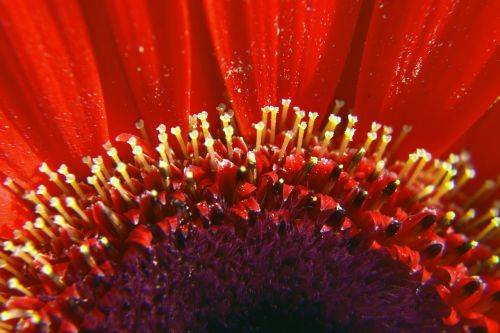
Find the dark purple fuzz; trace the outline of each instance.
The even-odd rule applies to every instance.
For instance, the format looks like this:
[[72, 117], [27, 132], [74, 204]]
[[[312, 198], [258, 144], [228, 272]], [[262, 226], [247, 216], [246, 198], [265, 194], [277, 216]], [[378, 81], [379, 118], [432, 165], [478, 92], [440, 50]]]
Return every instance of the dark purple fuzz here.
[[122, 265], [116, 265], [116, 275], [97, 282], [99, 288], [80, 285], [82, 292], [88, 299], [88, 304], [96, 305], [106, 316], [106, 320], [98, 320], [87, 313], [85, 323], [96, 323], [95, 331], [118, 332], [438, 332], [444, 330], [440, 320], [448, 312], [431, 286], [421, 286], [416, 276], [412, 276], [406, 266], [394, 260], [383, 250], [368, 250], [354, 255], [349, 252], [350, 243], [336, 233], [320, 233], [292, 228], [283, 224], [280, 229], [268, 220], [258, 222], [243, 237], [224, 227], [216, 231], [193, 229], [181, 245], [172, 235], [160, 242], [144, 255], [128, 255]]

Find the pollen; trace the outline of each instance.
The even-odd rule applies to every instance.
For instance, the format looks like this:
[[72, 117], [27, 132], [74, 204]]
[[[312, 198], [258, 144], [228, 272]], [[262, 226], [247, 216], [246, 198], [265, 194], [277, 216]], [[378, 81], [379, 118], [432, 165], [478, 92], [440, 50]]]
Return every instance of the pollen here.
[[[384, 248], [393, 258], [410, 266], [412, 272], [424, 272], [421, 283], [432, 280], [453, 295], [465, 288], [458, 282], [443, 281], [443, 267], [463, 265], [463, 276], [477, 276], [486, 287], [499, 282], [498, 245], [500, 241], [500, 203], [488, 201], [488, 195], [499, 186], [499, 181], [489, 180], [468, 197], [462, 189], [477, 174], [466, 155], [451, 155], [445, 160], [434, 159], [425, 149], [416, 149], [405, 162], [394, 159], [401, 144], [411, 131], [411, 125], [399, 130], [374, 122], [366, 133], [357, 132], [358, 116], [341, 111], [345, 103], [337, 99], [331, 114], [322, 118], [316, 111], [307, 112], [292, 104], [291, 99], [283, 99], [280, 106], [263, 106], [250, 139], [242, 137], [232, 110], [221, 104], [214, 111], [218, 122], [210, 124], [207, 110], [189, 117], [188, 129], [136, 122], [137, 133], [131, 133], [127, 142], [105, 143], [103, 154], [95, 157], [85, 156], [82, 160], [90, 174], [83, 177], [63, 163], [55, 171], [45, 162], [38, 169], [48, 180], [34, 190], [24, 188], [8, 177], [3, 185], [33, 211], [33, 218], [25, 223], [12, 240], [4, 240], [0, 252], [0, 331], [14, 329], [33, 331], [40, 327], [59, 329], [63, 321], [79, 328], [83, 314], [93, 306], [74, 287], [93, 282], [110, 291], [113, 287], [102, 282], [114, 274], [114, 265], [131, 256], [150, 256], [152, 247], [164, 241], [174, 242], [180, 251], [194, 230], [215, 231], [228, 226], [238, 235], [245, 235], [257, 222], [270, 223], [279, 230], [309, 230], [321, 237], [329, 232], [347, 239], [351, 248]], [[16, 307], [27, 297], [41, 303], [34, 311]], [[487, 292], [479, 296], [483, 307], [493, 307]], [[416, 259], [403, 258], [402, 248], [408, 249]], [[455, 307], [458, 297], [443, 300]], [[156, 127], [156, 136], [146, 130], [150, 125]], [[149, 258], [155, 263], [162, 258]], [[66, 309], [71, 299], [71, 311]], [[131, 154], [121, 153], [128, 148]]]

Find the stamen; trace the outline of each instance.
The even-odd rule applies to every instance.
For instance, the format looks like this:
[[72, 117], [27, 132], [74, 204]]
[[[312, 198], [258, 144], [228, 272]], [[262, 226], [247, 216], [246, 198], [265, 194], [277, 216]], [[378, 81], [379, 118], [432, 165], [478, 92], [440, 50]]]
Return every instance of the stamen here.
[[417, 178], [427, 162], [431, 160], [431, 154], [426, 151], [422, 149], [421, 150], [417, 150], [417, 154], [420, 158], [417, 165], [415, 169], [410, 177], [407, 182], [408, 184], [412, 184]]
[[377, 138], [377, 133], [375, 132], [369, 132], [368, 131], [367, 136], [365, 143], [363, 145], [363, 149], [366, 151], [368, 151], [373, 141], [375, 141]]
[[398, 177], [401, 179], [405, 178], [410, 170], [412, 169], [414, 165], [419, 159], [419, 154], [415, 153], [411, 153], [408, 158], [407, 161], [404, 166], [399, 173]]
[[[121, 161], [118, 155], [117, 149], [113, 147], [109, 147], [111, 148], [107, 149], [107, 155], [111, 157], [115, 163], [116, 164], [121, 163]], [[92, 168], [92, 165], [89, 166]]]
[[214, 141], [212, 137], [206, 137], [204, 143], [206, 147], [209, 154], [212, 167], [212, 168], [215, 167], [217, 160], [216, 162], [215, 152], [213, 147], [214, 143]]
[[320, 115], [316, 112], [309, 112], [308, 115], [307, 133], [306, 135], [305, 144], [308, 145], [310, 144], [310, 139], [311, 141], [314, 125], [315, 121], [318, 117]]
[[343, 100], [335, 100], [335, 104], [333, 112], [332, 110], [333, 115], [337, 115], [342, 107], [346, 104], [345, 103]]
[[341, 122], [341, 118], [335, 115], [336, 114], [331, 114], [328, 118], [328, 122], [324, 129], [323, 130], [322, 134], [321, 132], [321, 137], [324, 137], [325, 133], [328, 131], [334, 132], [336, 128]]
[[212, 136], [211, 135], [209, 131], [210, 125], [209, 123], [205, 121], [206, 122], [202, 122], [201, 126], [204, 137], [204, 138], [208, 138]]
[[74, 174], [67, 174], [66, 177], [66, 183], [69, 183], [80, 198], [80, 199], [85, 200], [86, 198], [86, 196], [83, 191], [79, 185], [76, 181], [76, 178]]
[[87, 177], [87, 183], [93, 186], [96, 190], [99, 195], [102, 199], [103, 200], [107, 201], [107, 197], [106, 194], [103, 189], [100, 185], [96, 176], [89, 176], [91, 177]]
[[276, 124], [277, 114], [279, 111], [280, 110], [276, 107], [270, 107], [271, 117], [271, 123], [270, 142], [272, 144], [274, 144], [275, 140], [276, 128]]
[[133, 184], [133, 183], [127, 171], [127, 167], [126, 164], [122, 163], [121, 163], [117, 165], [116, 170], [121, 174], [124, 179], [126, 183], [133, 192], [136, 192], [137, 190]]
[[[196, 130], [192, 130], [189, 134], [189, 138], [190, 137], [193, 149], [194, 162], [197, 163], [199, 162], [199, 149], [198, 142], [199, 132], [195, 129]], [[163, 152], [162, 158], [165, 160], [165, 155]]]
[[285, 134], [283, 143], [282, 144], [279, 154], [278, 160], [281, 160], [284, 156], [286, 152], [287, 147], [289, 143], [292, 139], [294, 135], [293, 131], [287, 131]]
[[282, 99], [282, 114], [280, 124], [280, 130], [284, 130], [286, 124], [288, 112], [289, 106], [290, 108], [291, 100], [289, 99]]
[[109, 171], [108, 171], [103, 159], [102, 156], [97, 156], [97, 157], [92, 159], [93, 163], [97, 165], [101, 168], [101, 170], [106, 178], [107, 179], [109, 179], [110, 175]]
[[22, 193], [22, 189], [16, 184], [15, 183], [10, 177], [8, 177], [4, 180], [3, 184], [7, 187], [13, 192], [19, 195]]
[[325, 135], [324, 133], [324, 138], [322, 143], [321, 150], [322, 154], [323, 154], [327, 153], [327, 149], [328, 145], [333, 137], [334, 136], [334, 132], [332, 131], [326, 131]]
[[34, 229], [33, 223], [29, 221], [25, 222], [25, 223], [22, 228], [25, 230], [39, 242], [41, 243], [44, 241], [42, 237], [38, 232], [38, 231]]
[[90, 249], [87, 244], [83, 244], [79, 246], [79, 251], [82, 255], [86, 262], [89, 266], [91, 268], [97, 267], [97, 264], [94, 259], [91, 255], [90, 253]]
[[158, 138], [158, 139], [163, 145], [165, 149], [165, 152], [168, 158], [169, 163], [174, 163], [174, 161], [171, 150], [169, 146], [168, 140], [168, 136], [166, 133], [166, 128], [164, 124], [162, 124], [157, 127], [158, 133], [159, 131]]
[[146, 142], [150, 143], [150, 141], [146, 130], [144, 125], [144, 121], [141, 119], [135, 123], [136, 130], [137, 129], [139, 130], [142, 137]]
[[232, 136], [234, 132], [233, 128], [232, 126], [228, 126], [223, 129], [223, 130], [225, 134], [226, 143], [228, 152], [228, 156], [230, 160], [231, 159], [233, 155], [232, 140]]
[[188, 132], [190, 132], [194, 130], [197, 130], [197, 127], [198, 119], [196, 115], [189, 115], [188, 118]]
[[96, 165], [94, 164], [91, 169], [91, 172], [96, 176], [105, 188], [107, 188], [107, 181], [103, 174], [99, 165]]
[[133, 155], [139, 160], [139, 162], [144, 169], [149, 171], [151, 168], [151, 167], [147, 161], [143, 153], [143, 150], [141, 146], [138, 145], [134, 147], [132, 151]]
[[77, 213], [79, 217], [83, 220], [87, 222], [90, 222], [90, 220], [88, 216], [81, 208], [78, 204], [75, 198], [71, 197], [66, 197], [65, 201], [67, 206]]
[[261, 108], [262, 116], [263, 130], [264, 135], [263, 133], [262, 143], [265, 144], [266, 135], [267, 129], [267, 122], [269, 111], [269, 107], [267, 106]]
[[298, 127], [301, 121], [305, 116], [305, 112], [301, 110], [297, 107], [294, 107], [295, 115], [296, 116], [295, 121], [293, 126], [293, 130], [292, 130], [294, 134], [297, 133]]
[[65, 288], [65, 285], [60, 277], [54, 274], [53, 268], [50, 264], [46, 264], [42, 266], [41, 272], [44, 274], [59, 288], [61, 289]]
[[499, 227], [500, 223], [500, 218], [496, 217], [495, 217], [491, 219], [489, 224], [476, 236], [476, 240], [480, 242], [484, 240], [484, 239], [490, 232]]
[[179, 126], [171, 128], [171, 134], [172, 134], [176, 137], [180, 147], [182, 151], [185, 158], [188, 158], [187, 149], [181, 134], [181, 130]]
[[452, 194], [452, 195], [458, 193], [467, 182], [468, 181], [475, 178], [476, 174], [476, 171], [472, 168], [467, 167], [461, 174], [460, 174], [458, 179], [456, 182], [456, 186]]
[[247, 155], [247, 159], [249, 171], [249, 179], [250, 183], [254, 184], [257, 178], [256, 161], [256, 157], [254, 152], [253, 151], [249, 151]]
[[31, 292], [21, 284], [18, 278], [12, 277], [14, 278], [10, 278], [7, 282], [10, 289], [13, 289], [18, 291], [29, 297], [33, 297], [34, 296], [32, 292]]
[[56, 237], [55, 233], [53, 232], [47, 224], [45, 220], [41, 218], [36, 218], [35, 220], [34, 227], [41, 230], [43, 232], [50, 238], [53, 239]]
[[50, 202], [51, 207], [55, 208], [65, 219], [71, 223], [73, 223], [72, 219], [68, 212], [66, 210], [62, 205], [60, 200], [56, 197], [53, 197]]
[[392, 139], [392, 136], [390, 135], [383, 135], [380, 141], [379, 142], [374, 155], [374, 159], [377, 161], [381, 160], [384, 154], [386, 148], [389, 143]]
[[51, 196], [50, 195], [47, 190], [46, 186], [42, 185], [39, 185], [36, 192], [37, 194], [42, 196], [47, 202], [50, 201]]
[[353, 139], [354, 134], [356, 130], [353, 128], [347, 128], [344, 132], [343, 140], [342, 141], [340, 146], [339, 151], [340, 156], [342, 156], [345, 152], [348, 146], [348, 145]]
[[231, 119], [230, 115], [228, 113], [224, 113], [219, 117], [222, 123], [224, 129], [225, 128], [228, 126], [229, 126]]
[[304, 134], [304, 132], [307, 126], [306, 122], [301, 122], [298, 127], [299, 128], [299, 132], [297, 141], [296, 152], [297, 155], [301, 153], [302, 149], [303, 140]]
[[264, 128], [265, 127], [263, 122], [261, 120], [260, 122], [254, 125], [254, 126], [256, 130], [256, 142], [255, 149], [256, 151], [260, 150], [262, 141], [262, 139]]

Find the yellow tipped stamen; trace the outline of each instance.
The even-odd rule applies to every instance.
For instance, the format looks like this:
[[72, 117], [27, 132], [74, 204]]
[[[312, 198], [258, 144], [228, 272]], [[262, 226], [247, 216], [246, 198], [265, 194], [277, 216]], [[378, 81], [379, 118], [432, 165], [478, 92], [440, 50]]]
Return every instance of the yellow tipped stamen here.
[[184, 139], [182, 138], [181, 129], [179, 126], [175, 126], [177, 127], [173, 127], [170, 129], [170, 133], [171, 133], [176, 137], [180, 147], [181, 147], [182, 153], [183, 153], [185, 158], [189, 157], [188, 156], [187, 152], [186, 145], [184, 142]]
[[337, 115], [342, 107], [346, 104], [345, 103], [343, 100], [335, 100], [335, 104], [334, 108], [332, 112], [335, 115]]
[[404, 178], [413, 167], [415, 163], [420, 159], [419, 154], [415, 153], [411, 153], [413, 154], [409, 154], [409, 156], [405, 164], [399, 173], [398, 177], [401, 179]]
[[50, 201], [51, 196], [50, 195], [47, 190], [46, 186], [42, 185], [39, 185], [36, 192], [37, 194], [42, 196], [47, 202]]
[[402, 129], [391, 148], [391, 150], [387, 153], [387, 157], [389, 160], [391, 156], [398, 150], [400, 146], [403, 141], [412, 130], [412, 126], [410, 125], [403, 125]]
[[392, 136], [390, 135], [386, 135], [384, 134], [378, 144], [374, 154], [374, 159], [377, 161], [381, 160], [384, 155], [385, 149], [386, 151], [387, 146], [391, 141], [392, 140]]
[[325, 137], [324, 136], [327, 131], [331, 131], [334, 132], [336, 128], [341, 122], [341, 118], [333, 114], [332, 114], [328, 117], [328, 121], [324, 128], [322, 134], [321, 132], [321, 137]]
[[228, 152], [228, 156], [231, 160], [233, 154], [232, 141], [232, 136], [234, 133], [233, 127], [232, 126], [228, 126], [224, 128], [223, 129], [223, 130], [225, 134], [226, 143]]
[[164, 144], [160, 143], [155, 149], [160, 155], [161, 159], [167, 163], [168, 163], [168, 158], [165, 152], [165, 148]]
[[117, 165], [116, 170], [121, 174], [124, 179], [126, 183], [133, 192], [135, 192], [137, 191], [127, 171], [127, 167], [125, 163], [121, 163]]
[[170, 171], [168, 162], [162, 160], [162, 161], [159, 162], [159, 169], [161, 170], [162, 174], [162, 182], [164, 186], [164, 188], [168, 188], [170, 184], [170, 179], [169, 175]]
[[378, 132], [382, 127], [382, 125], [381, 124], [376, 122], [372, 122], [371, 127], [371, 132], [378, 133]]
[[69, 194], [69, 191], [67, 187], [63, 184], [59, 178], [57, 173], [55, 172], [50, 172], [49, 175], [49, 180], [57, 185], [57, 186], [61, 191], [67, 195]]
[[495, 217], [491, 219], [489, 224], [476, 236], [476, 240], [479, 241], [483, 241], [486, 237], [491, 232], [495, 229], [497, 229], [500, 225], [500, 218], [496, 217]]
[[97, 265], [93, 257], [91, 256], [90, 249], [87, 244], [83, 244], [79, 246], [79, 251], [82, 255], [89, 267], [92, 268], [96, 267]]
[[291, 100], [289, 99], [282, 99], [282, 114], [280, 122], [280, 130], [284, 130], [286, 124], [288, 112], [289, 106], [290, 108]]
[[431, 156], [428, 152], [422, 149], [423, 150], [417, 150], [417, 155], [419, 155], [419, 160], [415, 169], [412, 174], [408, 180], [408, 184], [412, 184], [415, 181], [426, 164], [426, 163], [430, 161], [432, 157]]
[[419, 201], [427, 197], [433, 193], [435, 192], [435, 186], [431, 185], [429, 185], [425, 187], [417, 194], [416, 199], [418, 201]]
[[8, 177], [4, 180], [3, 184], [7, 187], [13, 192], [17, 194], [21, 194], [22, 193], [22, 189], [16, 184], [15, 183], [10, 177]]
[[42, 237], [38, 232], [38, 231], [34, 229], [33, 223], [29, 221], [25, 222], [25, 223], [22, 228], [25, 230], [34, 238], [39, 242], [41, 243], [44, 241]]
[[45, 233], [48, 237], [52, 239], [56, 237], [55, 233], [52, 230], [49, 226], [44, 219], [40, 218], [36, 218], [35, 221], [34, 226], [35, 228], [40, 230]]
[[147, 161], [144, 155], [143, 150], [141, 146], [138, 145], [134, 147], [132, 151], [133, 155], [137, 158], [139, 162], [144, 169], [149, 170], [151, 169], [151, 167]]
[[391, 135], [393, 132], [393, 128], [389, 126], [383, 126], [383, 135]]
[[77, 213], [78, 216], [83, 220], [87, 222], [90, 222], [90, 220], [88, 216], [81, 208], [78, 204], [75, 198], [71, 197], [66, 197], [65, 201], [67, 206]]
[[384, 168], [386, 163], [385, 160], [381, 160], [376, 163], [374, 172], [370, 175], [369, 179], [372, 180], [377, 180], [380, 174]]
[[358, 117], [351, 114], [349, 114], [348, 117], [348, 121], [347, 128], [354, 128], [356, 124], [358, 121]]
[[34, 203], [35, 204], [43, 204], [42, 201], [37, 197], [36, 192], [31, 190], [24, 194], [24, 198]]
[[292, 139], [294, 135], [295, 134], [291, 131], [287, 131], [285, 134], [283, 143], [280, 150], [278, 159], [281, 160], [284, 156], [286, 154], [286, 150], [289, 143]]
[[56, 215], [55, 217], [54, 215], [54, 224], [65, 230], [73, 241], [75, 242], [79, 242], [81, 240], [79, 236], [76, 232], [76, 230], [71, 224], [67, 223], [67, 221], [64, 217], [60, 215]]
[[215, 153], [213, 145], [214, 145], [214, 139], [211, 137], [206, 137], [204, 143], [206, 147], [209, 154], [212, 167], [214, 167], [217, 161], [216, 160]]
[[108, 171], [103, 159], [102, 156], [97, 156], [97, 157], [92, 159], [93, 163], [99, 166], [100, 166], [101, 170], [106, 178], [107, 179], [109, 179], [110, 175], [109, 171]]
[[367, 139], [366, 137], [365, 143], [364, 143], [362, 148], [366, 151], [368, 151], [371, 145], [377, 138], [377, 133], [375, 132], [368, 132], [367, 135]]
[[464, 206], [465, 207], [471, 207], [476, 201], [489, 192], [493, 190], [494, 190], [496, 185], [494, 181], [490, 179], [485, 181], [479, 190], [474, 193], [474, 195], [467, 200]]
[[296, 154], [300, 154], [302, 151], [302, 147], [304, 135], [305, 130], [307, 126], [307, 123], [305, 122], [301, 122], [298, 127], [299, 132], [298, 135], [297, 143], [296, 148]]
[[[111, 157], [115, 163], [116, 164], [121, 163], [121, 161], [118, 155], [117, 149], [113, 147], [109, 147], [111, 148], [107, 149], [107, 155]], [[91, 165], [90, 167], [92, 167]]]
[[277, 113], [279, 112], [279, 108], [275, 107], [270, 107], [271, 117], [271, 124], [270, 139], [270, 143], [273, 144], [274, 144], [275, 141], [276, 129]]
[[103, 200], [107, 201], [107, 197], [105, 192], [101, 186], [96, 176], [89, 176], [91, 177], [87, 177], [87, 183], [93, 186], [99, 195]]
[[137, 139], [134, 137], [130, 137], [127, 142], [130, 145], [131, 149], [132, 149], [137, 146]]
[[122, 185], [118, 177], [111, 177], [110, 179], [110, 183], [113, 187], [117, 189], [120, 195], [124, 200], [128, 202], [129, 201], [133, 198], [129, 193]]
[[256, 143], [255, 150], [260, 150], [263, 137], [264, 125], [264, 124], [262, 121], [258, 123], [254, 125], [254, 126], [256, 130]]
[[444, 186], [440, 186], [437, 190], [433, 197], [432, 196], [432, 201], [435, 202], [440, 201], [438, 200], [442, 198], [441, 197], [450, 191], [455, 187], [455, 183], [452, 181], [450, 181], [446, 183], [445, 182]]
[[[9, 321], [14, 319], [18, 319], [31, 318], [31, 322], [35, 324], [39, 323], [41, 319], [39, 315], [32, 310], [16, 309], [7, 309], [9, 310], [2, 311], [0, 314], [0, 321]], [[8, 328], [14, 328], [10, 325], [5, 324], [7, 323], [2, 323], [0, 324], [4, 324], [7, 326], [0, 326], [0, 328], [5, 328], [8, 332], [15, 331]]]
[[165, 152], [168, 158], [170, 164], [174, 163], [174, 158], [173, 160], [172, 152], [169, 146], [168, 140], [168, 136], [166, 132], [166, 127], [163, 123], [157, 127], [158, 132], [159, 132], [158, 136], [158, 140], [163, 144], [165, 148]]
[[136, 130], [137, 129], [138, 129], [142, 137], [145, 141], [149, 143], [150, 141], [146, 130], [145, 127], [144, 121], [141, 119], [135, 123]]
[[[41, 204], [37, 204], [36, 206], [35, 204], [35, 213], [39, 215], [48, 222], [50, 222], [51, 219], [48, 213], [48, 209], [45, 205]], [[52, 198], [51, 199], [52, 201]]]
[[2, 269], [19, 279], [24, 279], [24, 275], [16, 268], [17, 266], [18, 265], [15, 266], [11, 264], [5, 260], [0, 260], [0, 268]]
[[309, 111], [308, 116], [307, 132], [306, 135], [305, 144], [308, 145], [310, 144], [310, 139], [311, 141], [314, 125], [315, 121], [318, 117], [320, 115], [316, 112], [310, 112]]
[[72, 188], [73, 188], [75, 192], [80, 198], [80, 199], [85, 200], [86, 198], [86, 196], [80, 186], [76, 181], [76, 179], [75, 175], [71, 174], [67, 174], [66, 177], [66, 183], [70, 184]]
[[326, 131], [324, 135], [324, 138], [322, 143], [321, 150], [322, 154], [325, 154], [327, 151], [328, 144], [329, 144], [331, 140], [334, 136], [334, 132], [332, 131]]
[[199, 162], [199, 147], [198, 142], [199, 132], [196, 130], [192, 130], [189, 134], [190, 140], [191, 138], [191, 143], [193, 148], [193, 152], [194, 162], [197, 163]]
[[23, 286], [17, 278], [13, 277], [14, 278], [11, 278], [7, 281], [9, 289], [13, 289], [18, 291], [22, 293], [27, 296], [32, 297], [34, 296], [33, 293]]
[[55, 208], [63, 217], [71, 223], [72, 222], [73, 222], [71, 217], [67, 211], [63, 206], [61, 203], [60, 199], [56, 197], [55, 197], [51, 199], [50, 203], [51, 207]]
[[297, 107], [294, 107], [295, 115], [295, 121], [293, 126], [293, 130], [292, 130], [294, 134], [297, 133], [298, 127], [301, 122], [301, 121], [305, 116], [305, 112]]
[[201, 125], [202, 130], [204, 137], [205, 138], [207, 138], [211, 137], [210, 130], [209, 132], [210, 124], [207, 122], [203, 122]]
[[225, 128], [228, 126], [229, 126], [231, 120], [231, 116], [227, 113], [225, 113], [219, 116], [219, 117], [222, 123], [224, 129]]
[[107, 181], [101, 170], [101, 167], [98, 165], [93, 165], [91, 169], [91, 171], [99, 180], [104, 186], [106, 189], [107, 187]]
[[342, 141], [339, 150], [339, 154], [342, 155], [344, 154], [348, 146], [348, 145], [353, 139], [354, 134], [356, 130], [353, 128], [347, 128], [344, 132], [343, 140]]
[[262, 117], [262, 122], [264, 126], [263, 131], [263, 138], [262, 143], [265, 143], [267, 127], [267, 121], [269, 112], [269, 108], [270, 107], [266, 106], [262, 108], [261, 107]]
[[249, 151], [247, 155], [247, 160], [249, 171], [249, 179], [250, 183], [254, 184], [257, 178], [256, 161], [256, 157], [254, 152], [253, 151]]
[[65, 287], [65, 285], [61, 277], [57, 276], [54, 272], [52, 265], [48, 264], [43, 265], [41, 271], [44, 275], [45, 275], [61, 289]]

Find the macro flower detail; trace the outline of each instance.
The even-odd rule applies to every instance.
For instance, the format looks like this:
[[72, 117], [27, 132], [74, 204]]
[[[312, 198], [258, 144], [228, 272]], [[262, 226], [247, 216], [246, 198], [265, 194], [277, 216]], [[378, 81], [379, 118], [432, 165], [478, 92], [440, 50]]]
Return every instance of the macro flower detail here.
[[498, 127], [498, 43], [499, 3], [362, 1], [342, 2], [249, 1], [207, 1], [203, 2], [126, 1], [36, 2], [34, 15], [25, 1], [0, 2], [0, 50], [3, 74], [0, 79], [0, 169], [5, 179], [1, 193], [0, 260], [0, 332], [274, 332], [381, 332], [498, 332], [500, 314], [500, 221], [498, 156], [480, 148], [495, 146], [483, 136]]

